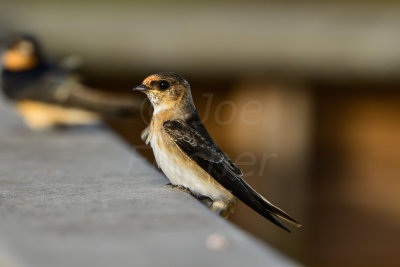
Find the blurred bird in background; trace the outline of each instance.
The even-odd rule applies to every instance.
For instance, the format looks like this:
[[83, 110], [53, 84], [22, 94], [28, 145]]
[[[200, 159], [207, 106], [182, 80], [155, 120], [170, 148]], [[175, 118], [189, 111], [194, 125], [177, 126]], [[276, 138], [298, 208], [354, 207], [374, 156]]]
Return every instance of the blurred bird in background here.
[[17, 109], [29, 127], [36, 130], [40, 130], [62, 126], [73, 126], [94, 125], [100, 123], [103, 118], [114, 118], [129, 117], [138, 113], [140, 105], [139, 99], [114, 93], [107, 93], [85, 86], [71, 68], [59, 65], [54, 65], [48, 62], [38, 42], [34, 37], [27, 35], [21, 35], [13, 38], [7, 43], [2, 55], [1, 82], [1, 87], [4, 97], [14, 103]]
[[298, 227], [302, 226], [286, 213], [271, 203], [249, 186], [242, 178], [242, 172], [220, 149], [213, 141], [201, 121], [192, 99], [189, 83], [180, 75], [173, 73], [159, 73], [148, 76], [135, 90], [145, 92], [154, 108], [153, 116], [149, 127], [143, 132], [142, 137], [146, 143], [150, 143], [158, 165], [169, 179], [173, 186], [187, 191], [200, 200], [210, 199], [210, 209], [215, 211], [224, 217], [228, 217], [233, 210], [237, 202], [237, 198], [264, 217], [283, 229], [290, 232], [288, 228], [279, 222], [276, 217], [287, 221]]

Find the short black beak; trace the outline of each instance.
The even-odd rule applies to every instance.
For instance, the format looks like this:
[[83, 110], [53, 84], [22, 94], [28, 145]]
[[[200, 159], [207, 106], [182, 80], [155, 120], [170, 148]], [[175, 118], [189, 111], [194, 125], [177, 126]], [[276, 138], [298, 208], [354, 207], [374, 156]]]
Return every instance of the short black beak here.
[[138, 86], [133, 89], [133, 90], [138, 91], [146, 91], [150, 89], [150, 87], [149, 89], [146, 85], [142, 84]]

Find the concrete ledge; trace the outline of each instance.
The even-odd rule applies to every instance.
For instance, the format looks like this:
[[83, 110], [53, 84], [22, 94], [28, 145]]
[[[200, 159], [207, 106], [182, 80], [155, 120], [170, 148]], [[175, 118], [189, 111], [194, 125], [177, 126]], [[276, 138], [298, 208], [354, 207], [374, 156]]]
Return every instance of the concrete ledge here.
[[107, 131], [91, 130], [73, 130], [58, 132], [35, 133], [28, 130], [10, 108], [0, 102], [0, 266], [198, 266], [297, 266], [293, 262], [270, 248], [254, 240], [237, 228], [209, 211], [189, 195], [165, 187], [166, 179], [141, 157], [118, 142]]

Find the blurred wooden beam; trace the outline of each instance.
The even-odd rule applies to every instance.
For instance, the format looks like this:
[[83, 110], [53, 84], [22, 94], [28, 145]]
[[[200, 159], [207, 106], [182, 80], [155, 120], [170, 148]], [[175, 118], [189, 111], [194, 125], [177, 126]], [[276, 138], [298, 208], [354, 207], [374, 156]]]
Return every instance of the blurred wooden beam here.
[[0, 14], [1, 20], [13, 29], [37, 33], [45, 42], [52, 54], [77, 53], [83, 55], [88, 66], [106, 72], [111, 72], [173, 70], [187, 73], [192, 72], [211, 74], [230, 74], [234, 73], [276, 71], [318, 76], [347, 75], [386, 77], [398, 77], [400, 66], [400, 4], [394, 1], [356, 2], [325, 2], [307, 3], [289, 2], [285, 3], [241, 2], [174, 2], [170, 3], [114, 2], [99, 3], [92, 1], [81, 2], [77, 1], [6, 1], [2, 3]]

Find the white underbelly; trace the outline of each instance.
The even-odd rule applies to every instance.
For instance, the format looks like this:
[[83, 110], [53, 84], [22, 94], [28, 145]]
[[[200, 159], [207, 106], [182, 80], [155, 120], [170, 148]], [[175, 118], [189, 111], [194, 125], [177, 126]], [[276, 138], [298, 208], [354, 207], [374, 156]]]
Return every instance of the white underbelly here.
[[[214, 180], [211, 176], [180, 151], [177, 147], [168, 148], [168, 153], [166, 146], [160, 145], [158, 138], [157, 136], [152, 136], [150, 143], [158, 165], [173, 185], [181, 185], [187, 188], [192, 192], [196, 194], [210, 197], [213, 201], [220, 200], [225, 200], [231, 198], [231, 194], [217, 183]], [[174, 143], [170, 145], [176, 146]]]

